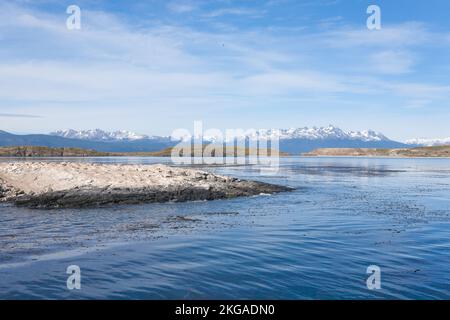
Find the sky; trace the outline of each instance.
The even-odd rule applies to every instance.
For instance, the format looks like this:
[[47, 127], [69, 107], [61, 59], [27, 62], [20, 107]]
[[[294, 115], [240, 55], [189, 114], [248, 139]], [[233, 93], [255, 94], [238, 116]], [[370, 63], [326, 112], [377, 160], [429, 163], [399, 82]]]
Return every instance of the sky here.
[[[413, 1], [399, 0], [269, 0], [253, 1], [149, 0], [145, 1], [59, 0], [0, 0], [0, 130], [16, 133], [44, 133], [67, 128], [81, 129], [128, 130], [149, 135], [168, 135], [177, 128], [193, 129], [194, 121], [201, 120], [205, 129], [320, 127], [332, 124], [346, 130], [374, 129], [398, 141], [414, 138], [439, 138], [450, 136], [450, 2], [446, 0]], [[381, 30], [367, 29], [368, 5], [377, 4], [381, 10]], [[81, 10], [81, 29], [67, 29], [66, 22], [70, 15], [65, 11], [69, 5], [77, 5]]]

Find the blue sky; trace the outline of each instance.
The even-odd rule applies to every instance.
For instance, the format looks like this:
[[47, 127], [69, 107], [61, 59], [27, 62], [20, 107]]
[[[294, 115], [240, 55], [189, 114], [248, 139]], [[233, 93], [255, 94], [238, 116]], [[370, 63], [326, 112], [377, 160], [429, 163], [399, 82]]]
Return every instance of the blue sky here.
[[[123, 129], [149, 134], [169, 134], [176, 128], [192, 128], [194, 120], [203, 120], [205, 128], [279, 128], [336, 125], [346, 130], [375, 129], [396, 140], [420, 137], [436, 138], [450, 136], [450, 2], [445, 0], [413, 1], [312, 0], [212, 1], [181, 0], [165, 1], [100, 1], [17, 0], [0, 2], [0, 129], [18, 133], [48, 132], [62, 128], [115, 130]], [[367, 8], [371, 4], [380, 5], [382, 15], [382, 30], [368, 30], [366, 26]], [[81, 8], [81, 30], [67, 30], [66, 25], [66, 7], [73, 4]]]

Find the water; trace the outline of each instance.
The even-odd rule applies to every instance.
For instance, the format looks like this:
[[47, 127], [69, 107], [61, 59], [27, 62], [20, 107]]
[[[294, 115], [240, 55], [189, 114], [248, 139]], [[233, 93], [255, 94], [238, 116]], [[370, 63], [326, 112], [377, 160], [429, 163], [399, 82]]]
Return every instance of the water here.
[[[276, 175], [261, 175], [258, 168], [247, 166], [225, 167], [209, 167], [209, 171], [295, 187], [295, 191], [276, 195], [205, 202], [152, 204], [77, 210], [33, 210], [0, 205], [0, 298], [34, 298], [197, 299], [445, 299], [450, 299], [450, 159], [282, 158], [280, 170]], [[67, 290], [66, 285], [66, 267], [74, 264], [81, 267], [81, 290]], [[370, 264], [381, 267], [381, 290], [368, 290], [366, 286], [366, 269]], [[165, 162], [169, 159], [149, 158], [72, 159], [78, 161], [142, 163]]]

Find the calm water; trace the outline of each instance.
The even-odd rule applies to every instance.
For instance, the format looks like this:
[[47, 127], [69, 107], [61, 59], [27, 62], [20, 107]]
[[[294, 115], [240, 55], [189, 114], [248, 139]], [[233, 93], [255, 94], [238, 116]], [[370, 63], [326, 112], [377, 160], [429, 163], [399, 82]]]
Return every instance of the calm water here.
[[[213, 167], [210, 171], [296, 187], [294, 192], [276, 195], [205, 202], [152, 204], [79, 210], [32, 210], [0, 205], [0, 298], [46, 298], [183, 299], [242, 298], [263, 299], [372, 299], [376, 298], [403, 299], [450, 299], [450, 159], [284, 158], [278, 174], [264, 176], [254, 167]], [[374, 264], [381, 268], [382, 289], [374, 292], [366, 288], [366, 267]], [[82, 289], [70, 291], [66, 288], [66, 267], [74, 264], [81, 267]], [[125, 159], [103, 158], [89, 161], [140, 163], [163, 162], [168, 159], [131, 158]]]

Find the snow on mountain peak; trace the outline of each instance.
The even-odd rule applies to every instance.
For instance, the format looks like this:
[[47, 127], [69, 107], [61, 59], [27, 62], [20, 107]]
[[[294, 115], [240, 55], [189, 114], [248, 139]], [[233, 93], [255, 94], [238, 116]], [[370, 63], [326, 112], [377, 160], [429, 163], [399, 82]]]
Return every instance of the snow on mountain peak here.
[[131, 141], [135, 140], [148, 139], [148, 136], [144, 135], [137, 134], [133, 132], [122, 130], [111, 132], [104, 131], [100, 129], [88, 130], [79, 130], [68, 129], [64, 130], [59, 130], [55, 132], [50, 133], [51, 135], [58, 136], [66, 138], [86, 140], [101, 141]]
[[359, 131], [355, 132], [351, 131], [347, 134], [353, 139], [357, 139], [365, 141], [380, 141], [389, 140], [387, 137], [380, 133], [372, 130], [366, 130], [362, 131]]
[[380, 141], [389, 140], [387, 137], [380, 133], [371, 130], [346, 132], [336, 126], [331, 125], [319, 128], [315, 127], [310, 128], [306, 127], [301, 128], [279, 129], [259, 130], [258, 133], [260, 138], [269, 138], [278, 136], [280, 140], [287, 139], [303, 139], [312, 140], [335, 139], [341, 140], [344, 139], [356, 140], [371, 141]]
[[[250, 131], [244, 135], [236, 138], [241, 139], [257, 140], [258, 139], [267, 140], [277, 138], [281, 140], [295, 139], [318, 140], [359, 140], [367, 142], [380, 141], [390, 141], [387, 137], [382, 134], [372, 130], [358, 131], [352, 131], [346, 132], [336, 126], [330, 125], [326, 127], [310, 127], [282, 129], [263, 129], [251, 132]], [[128, 131], [121, 131], [109, 132], [98, 129], [90, 130], [83, 130], [79, 131], [71, 129], [59, 130], [50, 134], [67, 138], [100, 141], [132, 141], [136, 140], [158, 138], [138, 134]], [[202, 140], [212, 142], [221, 141], [222, 137], [208, 136], [204, 135]], [[190, 140], [192, 136], [184, 137], [172, 137], [172, 139], [185, 141]]]
[[428, 139], [424, 138], [410, 139], [405, 142], [406, 144], [424, 146], [437, 146], [450, 145], [450, 137], [446, 137], [448, 138], [444, 138]]
[[[244, 134], [241, 131], [241, 135], [233, 138], [240, 140], [246, 139], [253, 140], [269, 140], [277, 138], [280, 140], [301, 139], [310, 140], [360, 140], [365, 142], [386, 141], [390, 141], [387, 137], [380, 133], [371, 130], [346, 132], [336, 126], [330, 125], [326, 127], [307, 127], [283, 129], [262, 129], [254, 131], [249, 131]], [[215, 142], [222, 141], [223, 138], [218, 136], [209, 136], [203, 135], [203, 140], [209, 142]], [[190, 134], [189, 136], [183, 137], [182, 140], [187, 141], [193, 137]], [[225, 137], [225, 140], [230, 139], [230, 137]]]

